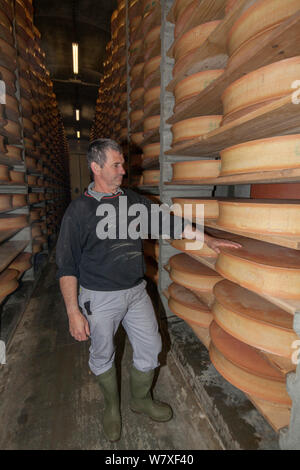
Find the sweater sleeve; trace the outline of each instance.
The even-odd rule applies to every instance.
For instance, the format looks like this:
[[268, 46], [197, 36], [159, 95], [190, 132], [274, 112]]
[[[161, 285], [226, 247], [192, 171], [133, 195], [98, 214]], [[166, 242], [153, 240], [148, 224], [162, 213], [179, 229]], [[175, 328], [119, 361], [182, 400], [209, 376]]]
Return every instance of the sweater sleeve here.
[[71, 202], [63, 217], [59, 235], [56, 248], [56, 262], [58, 269], [56, 276], [57, 279], [64, 276], [73, 276], [79, 278], [79, 266], [81, 257], [80, 226]]

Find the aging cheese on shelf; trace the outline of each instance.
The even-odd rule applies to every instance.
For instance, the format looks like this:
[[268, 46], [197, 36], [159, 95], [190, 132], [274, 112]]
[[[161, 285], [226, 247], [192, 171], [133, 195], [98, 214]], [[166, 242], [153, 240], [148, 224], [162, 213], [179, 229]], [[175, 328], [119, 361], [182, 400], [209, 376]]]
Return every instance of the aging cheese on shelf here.
[[159, 25], [153, 28], [146, 34], [144, 42], [145, 42], [145, 48], [147, 49], [153, 45], [160, 36], [161, 26]]
[[144, 133], [156, 130], [157, 129], [159, 129], [160, 123], [160, 115], [156, 115], [154, 116], [150, 116], [145, 119], [143, 123], [144, 129]]
[[213, 286], [223, 278], [214, 271], [195, 260], [186, 254], [177, 254], [179, 255], [172, 256], [169, 261], [170, 277], [172, 281], [196, 292], [212, 292]]
[[186, 9], [188, 5], [194, 1], [195, 0], [176, 0], [174, 4], [173, 9], [174, 14], [175, 22], [177, 22], [182, 12]]
[[290, 58], [279, 61], [260, 68], [251, 72], [232, 83], [224, 92], [222, 97], [224, 116], [222, 125], [232, 121], [270, 102], [287, 95], [292, 94], [293, 90], [291, 86], [298, 78], [300, 74], [300, 56]]
[[159, 69], [161, 61], [161, 56], [156, 56], [146, 62], [144, 68], [144, 80], [146, 80], [149, 76], [150, 75]]
[[266, 234], [300, 235], [300, 201], [284, 200], [249, 199], [243, 200], [236, 199], [231, 201], [219, 201], [219, 216], [217, 220], [218, 225], [225, 228], [253, 233]]
[[138, 146], [140, 146], [143, 141], [143, 132], [139, 132], [137, 133], [132, 133], [131, 135], [131, 139], [134, 144]]
[[17, 279], [18, 275], [19, 274], [17, 270], [8, 268], [9, 269], [7, 269], [0, 273], [0, 300], [2, 301], [4, 297], [15, 291], [18, 287], [18, 283]]
[[174, 38], [177, 39], [182, 33], [186, 27], [186, 26], [188, 22], [193, 16], [195, 11], [199, 5], [198, 1], [194, 0], [187, 5], [185, 5], [185, 7], [182, 11], [182, 12], [176, 21], [174, 32]]
[[156, 86], [156, 87], [151, 88], [146, 91], [144, 97], [144, 108], [150, 103], [153, 101], [159, 100], [160, 98], [160, 86]]
[[9, 167], [5, 165], [0, 164], [0, 181], [8, 181], [10, 180], [9, 173]]
[[241, 341], [252, 346], [273, 354], [285, 357], [290, 359], [293, 352], [293, 342], [297, 340], [297, 336], [293, 329], [293, 316], [275, 305], [267, 301], [258, 295], [227, 280], [224, 280], [216, 285], [214, 289], [215, 301], [212, 307], [212, 311], [215, 321], [224, 331]]
[[12, 200], [13, 208], [26, 206], [27, 205], [26, 194], [13, 194], [12, 196]]
[[188, 140], [199, 137], [208, 133], [218, 128], [221, 124], [223, 116], [219, 115], [212, 115], [210, 116], [204, 116], [191, 118], [178, 122], [173, 125], [171, 129], [173, 136], [172, 145]]
[[291, 405], [291, 400], [287, 392], [285, 377], [281, 372], [274, 367], [254, 348], [239, 341], [224, 331], [213, 321], [210, 326], [210, 331], [211, 341], [209, 351], [211, 361], [220, 374], [229, 382], [249, 395], [271, 402], [289, 406]]
[[208, 306], [203, 303], [194, 293], [179, 284], [173, 283], [168, 287], [169, 296], [170, 295], [168, 303], [170, 310], [176, 315], [185, 320], [201, 327], [208, 328], [213, 319], [212, 314]]
[[221, 22], [220, 20], [216, 20], [199, 25], [194, 28], [183, 34], [174, 47], [174, 56], [176, 62], [182, 57], [191, 51], [200, 47]]
[[223, 176], [227, 175], [260, 171], [268, 171], [295, 168], [300, 168], [300, 134], [288, 135], [256, 140], [243, 143], [225, 149], [220, 152], [221, 158], [221, 168], [220, 175]]
[[[296, 299], [300, 299], [300, 253], [296, 250], [244, 238], [242, 242], [242, 247], [237, 249], [232, 248], [222, 247], [215, 266], [217, 271], [225, 278], [255, 292], [279, 298]], [[235, 240], [234, 235], [231, 240]]]
[[179, 205], [174, 208], [174, 214], [186, 218], [195, 222], [202, 222], [201, 218], [204, 210], [204, 219], [214, 219], [218, 218], [219, 212], [219, 203], [217, 199], [191, 198], [178, 198], [176, 197], [172, 199], [173, 204]]
[[256, 2], [240, 16], [231, 29], [228, 36], [228, 48], [230, 56], [248, 41], [258, 37], [265, 32], [273, 29], [281, 23], [299, 10], [299, 0], [264, 0]]
[[177, 162], [172, 164], [173, 170], [173, 175], [172, 182], [190, 180], [196, 180], [208, 178], [215, 178], [219, 176], [221, 163], [220, 160], [202, 160], [198, 161], [191, 161]]
[[174, 90], [175, 100], [175, 104], [177, 105], [185, 100], [196, 96], [199, 94], [215, 80], [224, 73], [224, 69], [217, 69], [215, 70], [209, 70], [197, 73], [185, 78], [177, 83]]
[[12, 208], [12, 195], [8, 194], [0, 194], [0, 209], [1, 211], [6, 210], [8, 210]]

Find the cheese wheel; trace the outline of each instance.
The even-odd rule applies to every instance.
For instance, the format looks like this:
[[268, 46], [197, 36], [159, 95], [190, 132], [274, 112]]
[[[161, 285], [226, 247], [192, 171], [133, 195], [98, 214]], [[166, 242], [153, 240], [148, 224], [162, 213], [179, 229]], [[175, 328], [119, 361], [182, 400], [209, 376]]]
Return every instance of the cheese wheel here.
[[9, 167], [5, 165], [0, 164], [0, 181], [8, 181], [10, 180], [9, 173]]
[[12, 195], [6, 194], [0, 194], [0, 209], [1, 211], [8, 210], [12, 208]]
[[238, 199], [230, 201], [219, 201], [219, 216], [216, 223], [221, 227], [248, 233], [269, 234], [296, 235], [300, 235], [300, 201], [284, 200], [260, 200], [256, 199], [248, 200], [241, 200]]
[[199, 256], [206, 258], [213, 258], [213, 259], [217, 258], [217, 254], [213, 249], [209, 248], [207, 244], [197, 240], [179, 239], [171, 241], [171, 244], [173, 247], [181, 251], [186, 252], [189, 254]]
[[201, 24], [183, 34], [174, 47], [174, 56], [176, 62], [182, 57], [191, 51], [199, 48], [216, 28], [220, 24], [220, 20], [213, 21]]
[[136, 111], [131, 111], [130, 116], [131, 122], [134, 123], [139, 121], [143, 118], [144, 114], [143, 110], [134, 110]]
[[143, 141], [143, 132], [138, 132], [140, 133], [135, 133], [131, 134], [131, 139], [134, 144], [138, 146], [140, 146]]
[[171, 280], [195, 292], [212, 292], [214, 285], [222, 279], [216, 272], [185, 254], [179, 254], [170, 258], [169, 263]]
[[144, 159], [148, 158], [152, 158], [157, 157], [160, 155], [160, 143], [154, 143], [146, 145], [143, 148], [143, 157]]
[[150, 75], [159, 69], [161, 61], [161, 56], [156, 56], [154, 57], [145, 63], [144, 70], [144, 80], [150, 76], [148, 75]]
[[221, 168], [220, 175], [223, 176], [227, 175], [260, 171], [266, 171], [277, 170], [300, 167], [300, 134], [268, 138], [251, 141], [236, 145], [220, 151], [221, 159]]
[[219, 214], [219, 202], [217, 199], [193, 198], [178, 198], [174, 197], [176, 198], [172, 198], [172, 202], [178, 206], [173, 208], [175, 215], [181, 216], [192, 221], [202, 223], [202, 215], [204, 210], [204, 220], [213, 219], [217, 219]]
[[26, 195], [24, 194], [13, 194], [12, 198], [12, 202], [13, 208], [19, 207], [23, 207], [27, 205]]
[[219, 176], [221, 164], [220, 160], [202, 160], [198, 161], [186, 161], [174, 163], [172, 164], [173, 170], [173, 175], [172, 182], [190, 180], [198, 180], [208, 178], [216, 178]]
[[142, 39], [137, 39], [139, 40], [136, 40], [131, 44], [129, 48], [129, 52], [131, 57], [135, 57], [139, 55], [139, 54], [143, 52], [143, 43]]
[[133, 104], [133, 102], [138, 100], [143, 97], [144, 93], [144, 88], [142, 87], [138, 87], [140, 88], [133, 89], [130, 94], [131, 101]]
[[225, 72], [223, 69], [218, 69], [216, 70], [210, 70], [202, 72], [197, 73], [185, 78], [177, 83], [174, 90], [175, 100], [176, 105], [199, 94], [214, 81]]
[[[143, 62], [137, 64], [132, 67], [130, 75], [132, 80], [134, 80], [141, 76], [143, 74], [144, 64]], [[127, 98], [127, 94], [126, 92], [126, 96]]]
[[191, 118], [181, 121], [174, 124], [171, 129], [173, 136], [172, 145], [176, 144], [183, 141], [188, 140], [199, 137], [213, 131], [219, 127], [222, 121], [222, 115], [212, 115], [210, 116], [204, 116]]
[[300, 255], [298, 251], [253, 240], [244, 237], [242, 243], [242, 247], [237, 249], [226, 248], [222, 247], [216, 263], [216, 269], [223, 277], [257, 293], [261, 293], [279, 298], [296, 299], [300, 299]]
[[159, 39], [160, 35], [161, 27], [161, 25], [158, 25], [151, 29], [146, 35], [144, 40], [146, 49], [152, 46], [154, 42]]
[[269, 362], [255, 349], [237, 340], [225, 332], [213, 321], [210, 326], [210, 331], [211, 341], [209, 349], [210, 358], [217, 371], [229, 382], [249, 395], [268, 401], [284, 405], [291, 406], [292, 402], [287, 392], [285, 378], [276, 368], [271, 366]]
[[172, 283], [168, 288], [168, 291], [170, 296], [168, 302], [169, 307], [172, 312], [179, 317], [186, 321], [205, 328], [208, 328], [213, 319], [212, 313], [208, 307], [192, 292], [184, 287], [176, 283]]
[[143, 171], [143, 184], [146, 185], [151, 185], [149, 184], [155, 185], [159, 185], [160, 179], [160, 170], [147, 170]]
[[0, 296], [1, 300], [8, 295], [17, 289], [19, 284], [18, 283], [17, 279], [18, 273], [18, 271], [13, 269], [6, 269], [5, 271], [1, 272], [0, 277]]
[[18, 171], [10, 170], [9, 172], [10, 178], [12, 182], [20, 183], [24, 183], [25, 181], [25, 173], [20, 171]]
[[15, 138], [18, 140], [21, 138], [21, 128], [19, 124], [13, 121], [9, 120], [7, 120], [7, 123], [4, 128], [6, 132], [10, 134]]
[[11, 158], [17, 160], [21, 160], [22, 158], [22, 149], [11, 145], [8, 145], [6, 146], [7, 152], [5, 156], [9, 158]]
[[228, 45], [229, 55], [231, 55], [239, 49], [246, 42], [259, 35], [267, 30], [273, 29], [281, 23], [299, 10], [299, 4], [298, 0], [286, 0], [283, 2], [280, 0], [264, 0], [256, 2], [242, 14], [234, 24], [228, 35]]
[[160, 90], [161, 92], [160, 86], [156, 86], [156, 87], [151, 88], [146, 91], [144, 97], [144, 108], [150, 103], [153, 101], [159, 101], [160, 99]]
[[293, 316], [287, 312], [283, 310], [254, 293], [235, 284], [229, 281], [225, 280], [216, 285], [214, 289], [215, 301], [212, 307], [212, 313], [217, 324], [226, 332], [241, 341], [254, 347], [270, 353], [291, 359], [293, 350], [292, 343], [297, 340], [297, 336], [293, 329]]
[[160, 115], [154, 115], [156, 116], [151, 116], [146, 118], [143, 123], [144, 129], [144, 133], [156, 130], [157, 129], [159, 129], [160, 123]]
[[242, 116], [253, 110], [258, 108], [269, 102], [292, 93], [291, 84], [299, 78], [300, 74], [300, 56], [297, 56], [270, 64], [257, 70], [250, 72], [231, 84], [223, 93], [222, 98], [224, 113], [223, 125]]
[[35, 208], [30, 210], [30, 219], [31, 223], [33, 221], [39, 220], [41, 216], [41, 208]]
[[5, 107], [7, 113], [7, 110], [12, 110], [18, 117], [19, 113], [19, 109], [18, 100], [14, 97], [6, 94], [5, 99], [6, 100]]
[[199, 5], [197, 1], [198, 0], [194, 0], [186, 6], [176, 21], [175, 25], [174, 34], [174, 38], [177, 39], [181, 35], [190, 19], [193, 16]]
[[27, 225], [27, 215], [23, 214], [14, 215], [12, 214], [0, 214], [0, 229], [1, 231], [21, 228]]
[[12, 269], [17, 270], [20, 274], [27, 270], [31, 268], [32, 265], [31, 260], [32, 255], [31, 253], [23, 252], [15, 258], [13, 262], [9, 265], [9, 268]]
[[175, 20], [175, 24], [176, 23], [180, 16], [182, 12], [186, 9], [189, 4], [193, 2], [193, 0], [176, 0], [174, 5], [173, 8], [173, 12]]

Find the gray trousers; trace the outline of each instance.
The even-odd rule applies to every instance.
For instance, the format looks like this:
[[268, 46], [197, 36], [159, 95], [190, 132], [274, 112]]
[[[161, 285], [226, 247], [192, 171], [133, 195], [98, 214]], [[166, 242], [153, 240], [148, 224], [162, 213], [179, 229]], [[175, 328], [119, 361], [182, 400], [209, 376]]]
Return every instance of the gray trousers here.
[[92, 291], [80, 286], [79, 305], [88, 321], [90, 329], [91, 339], [89, 366], [92, 372], [96, 375], [102, 374], [111, 368], [115, 357], [115, 351], [114, 336], [121, 322], [127, 334], [133, 349], [133, 364], [135, 368], [141, 371], [146, 372], [155, 368], [159, 365], [158, 358], [162, 344], [154, 311], [151, 300], [146, 290], [146, 281], [135, 287], [129, 289], [117, 291]]

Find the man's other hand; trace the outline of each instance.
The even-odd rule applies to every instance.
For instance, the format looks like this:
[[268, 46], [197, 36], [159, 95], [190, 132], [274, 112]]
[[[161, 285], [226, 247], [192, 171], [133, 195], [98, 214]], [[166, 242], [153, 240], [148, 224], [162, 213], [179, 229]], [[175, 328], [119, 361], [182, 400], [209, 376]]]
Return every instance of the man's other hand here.
[[69, 330], [71, 335], [78, 341], [85, 341], [89, 338], [90, 334], [90, 332], [89, 325], [87, 320], [82, 313], [81, 313], [79, 309], [78, 312], [75, 312], [70, 315], [69, 313]]

